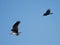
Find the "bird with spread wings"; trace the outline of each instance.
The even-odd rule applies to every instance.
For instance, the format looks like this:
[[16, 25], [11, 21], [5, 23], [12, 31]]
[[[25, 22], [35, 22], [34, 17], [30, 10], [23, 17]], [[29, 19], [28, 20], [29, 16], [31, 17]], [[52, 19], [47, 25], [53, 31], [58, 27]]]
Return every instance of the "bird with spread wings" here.
[[16, 36], [20, 35], [18, 34], [22, 32], [18, 32], [18, 25], [22, 22], [18, 21], [13, 25], [13, 26], [11, 30], [13, 35], [14, 33]]
[[48, 16], [46, 15], [52, 14], [54, 13], [51, 13], [51, 10], [49, 8], [44, 14], [43, 16]]

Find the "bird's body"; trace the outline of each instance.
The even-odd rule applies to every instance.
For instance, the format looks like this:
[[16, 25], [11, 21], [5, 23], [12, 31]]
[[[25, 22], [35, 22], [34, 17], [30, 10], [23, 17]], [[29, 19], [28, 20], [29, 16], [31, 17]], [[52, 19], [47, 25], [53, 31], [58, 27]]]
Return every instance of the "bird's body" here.
[[20, 22], [21, 21], [17, 21], [13, 26], [11, 30], [12, 32], [12, 34], [18, 35], [20, 35], [18, 34], [22, 32], [18, 32], [18, 26]]
[[49, 8], [44, 14], [43, 16], [48, 16], [46, 15], [52, 14], [54, 13], [51, 13], [51, 10]]

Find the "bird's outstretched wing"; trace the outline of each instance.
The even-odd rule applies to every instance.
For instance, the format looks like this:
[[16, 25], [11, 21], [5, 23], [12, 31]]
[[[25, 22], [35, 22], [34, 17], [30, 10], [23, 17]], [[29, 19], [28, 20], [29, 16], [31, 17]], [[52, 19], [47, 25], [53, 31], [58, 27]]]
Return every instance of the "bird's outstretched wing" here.
[[11, 31], [18, 32], [18, 26], [20, 22], [21, 21], [17, 21], [13, 26], [13, 30]]
[[46, 13], [50, 13], [50, 9], [49, 8], [46, 12]]
[[17, 28], [20, 22], [21, 21], [17, 21], [13, 26], [13, 28]]
[[49, 15], [51, 11], [50, 10], [49, 8], [44, 14], [43, 16], [45, 16]]

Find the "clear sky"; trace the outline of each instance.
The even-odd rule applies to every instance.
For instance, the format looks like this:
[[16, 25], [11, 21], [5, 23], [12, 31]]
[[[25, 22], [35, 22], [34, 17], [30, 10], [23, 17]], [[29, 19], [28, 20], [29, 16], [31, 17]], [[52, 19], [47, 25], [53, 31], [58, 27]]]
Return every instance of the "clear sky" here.
[[[0, 45], [60, 45], [60, 0], [0, 0]], [[12, 35], [10, 35], [13, 24], [17, 21], [21, 21], [21, 24], [19, 26], [19, 32], [23, 32], [18, 36]], [[53, 12], [53, 14], [48, 16], [43, 16], [43, 14], [47, 9], [51, 9], [51, 12]]]

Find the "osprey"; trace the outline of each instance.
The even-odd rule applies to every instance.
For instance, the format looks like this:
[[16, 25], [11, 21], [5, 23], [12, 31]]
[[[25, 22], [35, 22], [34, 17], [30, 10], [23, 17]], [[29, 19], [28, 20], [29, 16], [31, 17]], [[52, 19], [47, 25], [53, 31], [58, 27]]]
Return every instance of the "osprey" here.
[[46, 15], [52, 14], [54, 13], [51, 13], [51, 10], [49, 8], [44, 14], [43, 16], [48, 16]]
[[18, 34], [22, 32], [18, 32], [18, 26], [20, 23], [20, 21], [17, 21], [13, 26], [11, 30], [13, 32], [10, 34], [15, 34], [16, 36], [20, 35]]

